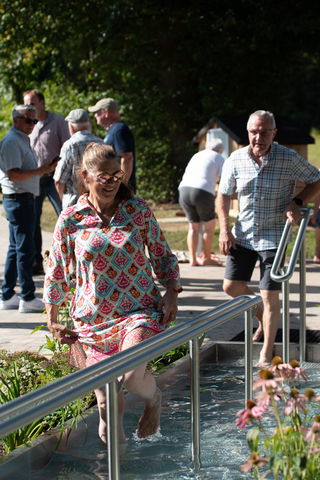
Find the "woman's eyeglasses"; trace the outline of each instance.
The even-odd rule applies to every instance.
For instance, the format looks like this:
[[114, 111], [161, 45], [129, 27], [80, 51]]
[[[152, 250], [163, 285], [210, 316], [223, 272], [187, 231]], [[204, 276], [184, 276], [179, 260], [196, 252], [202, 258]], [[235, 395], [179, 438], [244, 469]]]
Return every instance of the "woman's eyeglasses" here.
[[99, 175], [95, 177], [96, 181], [102, 184], [108, 184], [117, 183], [121, 182], [124, 178], [125, 176], [125, 172], [124, 172], [120, 170], [120, 171], [116, 173], [113, 175]]
[[22, 116], [20, 117], [16, 117], [19, 118], [20, 118], [24, 120], [26, 122], [24, 123], [30, 124], [34, 124], [34, 125], [38, 123], [38, 120], [37, 119], [33, 119]]

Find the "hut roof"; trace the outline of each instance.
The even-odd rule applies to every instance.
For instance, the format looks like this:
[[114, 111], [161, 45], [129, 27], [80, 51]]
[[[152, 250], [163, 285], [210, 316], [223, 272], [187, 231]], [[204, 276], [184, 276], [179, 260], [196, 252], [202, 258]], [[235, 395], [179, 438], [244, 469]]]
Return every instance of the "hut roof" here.
[[[246, 128], [248, 117], [247, 115], [240, 115], [238, 116], [223, 116], [219, 117], [213, 116], [204, 127], [202, 127], [193, 139], [193, 143], [195, 144], [199, 143], [200, 138], [211, 128], [213, 123], [217, 123], [219, 127], [223, 129], [229, 135], [240, 145], [248, 145], [248, 136]], [[277, 133], [275, 140], [279, 143], [285, 145], [306, 145], [315, 143], [314, 138], [309, 134], [310, 130], [309, 128], [296, 122], [291, 120], [287, 117], [276, 117]]]

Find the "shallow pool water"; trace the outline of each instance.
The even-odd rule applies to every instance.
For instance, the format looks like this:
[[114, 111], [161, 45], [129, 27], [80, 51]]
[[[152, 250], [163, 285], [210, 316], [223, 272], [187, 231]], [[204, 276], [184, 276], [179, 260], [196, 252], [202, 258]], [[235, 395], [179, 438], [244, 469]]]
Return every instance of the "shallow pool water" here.
[[[203, 367], [201, 374], [201, 471], [194, 473], [191, 460], [190, 431], [190, 391], [188, 378], [183, 377], [177, 382], [174, 393], [169, 391], [165, 396], [161, 420], [161, 432], [147, 440], [138, 440], [134, 434], [137, 421], [141, 412], [141, 406], [125, 415], [125, 428], [129, 444], [121, 457], [121, 480], [235, 480], [250, 478], [241, 473], [239, 466], [244, 463], [248, 455], [246, 440], [246, 432], [235, 427], [235, 416], [237, 411], [244, 407], [244, 367], [240, 365], [231, 365], [211, 364]], [[40, 472], [35, 472], [27, 479], [38, 480], [108, 480], [106, 450], [99, 442], [95, 435], [91, 435], [88, 439], [80, 445], [74, 446], [68, 454], [56, 453], [48, 465]], [[315, 372], [311, 370], [308, 384], [320, 393]], [[308, 385], [303, 382], [303, 389]]]

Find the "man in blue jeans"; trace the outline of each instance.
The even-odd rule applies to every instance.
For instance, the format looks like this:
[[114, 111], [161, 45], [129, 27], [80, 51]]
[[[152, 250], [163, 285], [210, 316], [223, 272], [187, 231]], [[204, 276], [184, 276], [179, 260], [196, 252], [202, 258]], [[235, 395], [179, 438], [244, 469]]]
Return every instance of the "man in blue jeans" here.
[[[59, 154], [63, 144], [70, 136], [67, 124], [63, 116], [50, 112], [46, 110], [44, 95], [38, 90], [34, 89], [23, 92], [24, 104], [32, 104], [36, 109], [36, 113], [38, 122], [30, 135], [31, 147], [36, 153], [39, 167], [50, 164]], [[58, 217], [62, 208], [61, 200], [55, 186], [53, 178], [53, 172], [51, 171], [42, 175], [40, 179], [40, 194], [36, 197], [35, 208], [35, 254], [33, 266], [33, 274], [44, 274], [43, 268], [41, 222], [42, 209], [44, 200], [48, 197]]]
[[[9, 246], [6, 259], [4, 275], [2, 286], [2, 298], [0, 302], [0, 309], [5, 310], [19, 309], [20, 313], [41, 312], [45, 309], [42, 301], [35, 296], [35, 286], [32, 276], [32, 266], [34, 255], [34, 234], [35, 198], [39, 193], [39, 180], [40, 176], [55, 170], [56, 162], [38, 168], [36, 156], [30, 145], [29, 135], [37, 122], [35, 106], [30, 105], [18, 105], [12, 110], [13, 126], [1, 142], [0, 151], [0, 179], [3, 195], [3, 205], [9, 225]], [[21, 291], [20, 299], [14, 290], [18, 279]]]

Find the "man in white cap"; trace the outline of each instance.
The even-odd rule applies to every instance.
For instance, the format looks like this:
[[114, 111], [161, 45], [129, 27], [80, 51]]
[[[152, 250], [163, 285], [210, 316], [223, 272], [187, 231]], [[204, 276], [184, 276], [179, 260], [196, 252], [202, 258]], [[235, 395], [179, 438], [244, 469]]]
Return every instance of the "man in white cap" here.
[[[2, 297], [0, 301], [0, 310], [7, 310], [19, 309], [21, 313], [43, 312], [45, 306], [40, 299], [35, 296], [35, 284], [32, 277], [32, 265], [34, 257], [34, 238], [35, 200], [39, 193], [39, 180], [41, 176], [54, 170], [56, 162], [38, 167], [36, 154], [30, 146], [29, 136], [37, 123], [36, 107], [30, 105], [17, 105], [12, 112], [13, 126], [2, 140], [0, 148], [0, 173], [3, 198], [3, 205], [9, 228], [9, 246], [6, 258], [2, 288]], [[19, 280], [20, 296], [16, 294], [16, 287]]]
[[[215, 206], [216, 184], [220, 177], [224, 158], [221, 154], [223, 150], [223, 142], [219, 139], [212, 139], [206, 141], [206, 148], [198, 152], [192, 157], [187, 166], [182, 179], [179, 185], [179, 202], [181, 207], [184, 211], [189, 223], [187, 239], [190, 265], [194, 266], [217, 265], [223, 265], [215, 255], [211, 253], [216, 220]], [[200, 232], [202, 239], [202, 255], [197, 256], [198, 242]]]
[[95, 105], [88, 108], [89, 112], [94, 113], [98, 125], [100, 125], [105, 128], [107, 132], [103, 142], [106, 144], [112, 146], [117, 155], [120, 156], [121, 168], [126, 174], [126, 181], [133, 190], [136, 191], [135, 160], [135, 147], [134, 138], [132, 132], [126, 124], [121, 121], [117, 102], [112, 98], [103, 98], [96, 103]]
[[71, 111], [65, 119], [68, 123], [68, 126], [71, 137], [63, 145], [60, 154], [61, 158], [55, 171], [54, 178], [56, 188], [62, 201], [62, 207], [65, 208], [75, 204], [78, 198], [77, 179], [76, 171], [82, 160], [82, 155], [87, 145], [92, 142], [97, 143], [103, 143], [102, 139], [92, 134], [90, 130], [91, 126], [90, 118], [88, 112], [80, 107]]

